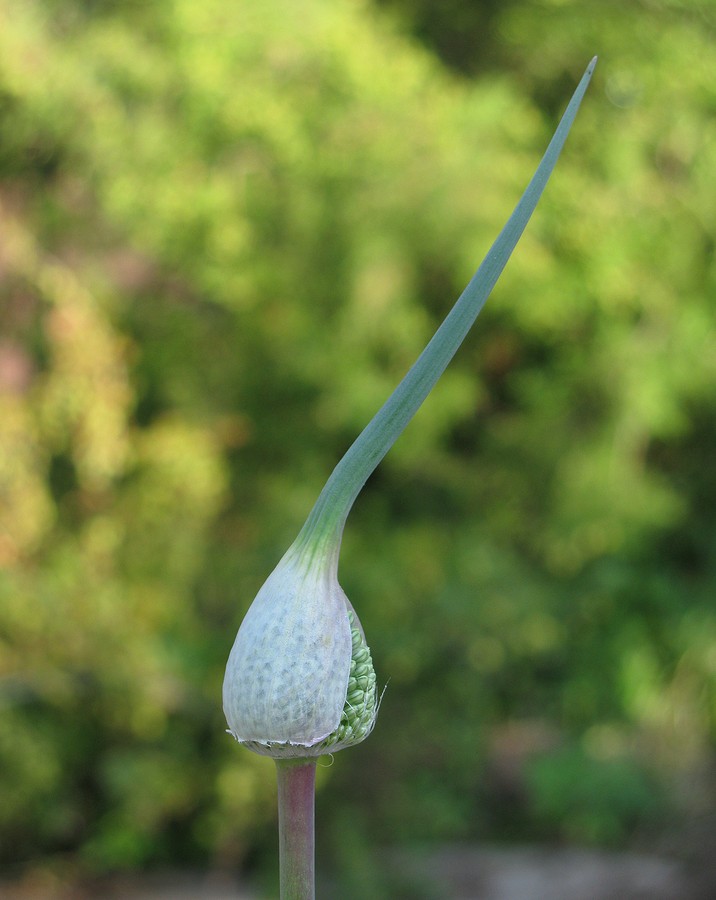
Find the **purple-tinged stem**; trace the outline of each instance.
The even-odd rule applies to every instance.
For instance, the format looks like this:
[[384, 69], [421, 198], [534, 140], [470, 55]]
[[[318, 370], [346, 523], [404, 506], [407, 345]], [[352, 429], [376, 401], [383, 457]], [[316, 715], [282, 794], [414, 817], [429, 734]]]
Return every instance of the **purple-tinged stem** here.
[[276, 759], [278, 790], [280, 892], [280, 900], [315, 900], [315, 870], [314, 811], [316, 759]]

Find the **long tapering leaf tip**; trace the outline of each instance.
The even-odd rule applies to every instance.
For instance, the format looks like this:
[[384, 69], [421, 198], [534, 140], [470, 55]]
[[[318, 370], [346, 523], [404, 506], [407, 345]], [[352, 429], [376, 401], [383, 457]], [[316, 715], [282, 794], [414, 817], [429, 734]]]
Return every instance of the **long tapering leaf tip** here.
[[585, 90], [588, 85], [590, 81], [598, 61], [598, 57], [596, 54], [590, 61], [584, 73], [582, 80], [584, 83]]
[[581, 98], [586, 90], [590, 82], [598, 60], [598, 56], [596, 54], [590, 61], [586, 68], [578, 86], [575, 92], [575, 96], [578, 96], [581, 103]]
[[465, 337], [496, 283], [533, 213], [556, 164], [588, 87], [597, 61], [596, 55], [589, 63], [563, 114], [538, 166], [514, 210], [475, 274], [417, 361], [349, 449], [331, 474], [307, 520], [298, 539], [302, 545], [312, 542], [316, 544], [324, 540], [338, 547], [348, 512], [365, 482], [396, 440], [430, 392]]

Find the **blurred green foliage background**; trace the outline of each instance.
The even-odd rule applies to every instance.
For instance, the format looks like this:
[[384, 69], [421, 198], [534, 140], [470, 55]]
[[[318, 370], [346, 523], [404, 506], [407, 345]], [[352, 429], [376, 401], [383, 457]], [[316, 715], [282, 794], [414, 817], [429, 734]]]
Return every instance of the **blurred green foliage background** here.
[[224, 731], [219, 688], [234, 633], [258, 588], [296, 533], [333, 465], [407, 369], [469, 278], [526, 184], [579, 76], [595, 52], [601, 61], [557, 172], [503, 279], [450, 370], [367, 487], [348, 522], [339, 575], [365, 626], [380, 680], [389, 682], [374, 735], [321, 774], [318, 810], [321, 865], [355, 879], [344, 895], [380, 897], [378, 848], [422, 841], [558, 839], [618, 846], [714, 809], [716, 712], [716, 267], [716, 3], [711, 0], [419, 2], [404, 0], [0, 0], [0, 859], [10, 871], [47, 867], [80, 876], [136, 867], [185, 864], [251, 870], [275, 864], [273, 763], [237, 748]]

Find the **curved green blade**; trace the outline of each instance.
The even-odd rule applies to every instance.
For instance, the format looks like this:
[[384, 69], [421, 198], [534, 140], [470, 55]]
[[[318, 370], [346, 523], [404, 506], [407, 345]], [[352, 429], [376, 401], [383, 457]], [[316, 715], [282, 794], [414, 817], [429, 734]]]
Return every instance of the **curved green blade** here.
[[476, 319], [498, 279], [533, 213], [559, 157], [589, 83], [597, 61], [594, 56], [577, 87], [537, 169], [509, 219], [471, 280], [425, 349], [395, 390], [354, 442], [334, 470], [322, 491], [296, 542], [317, 546], [328, 540], [338, 542], [348, 513], [365, 482], [400, 435], [442, 374]]

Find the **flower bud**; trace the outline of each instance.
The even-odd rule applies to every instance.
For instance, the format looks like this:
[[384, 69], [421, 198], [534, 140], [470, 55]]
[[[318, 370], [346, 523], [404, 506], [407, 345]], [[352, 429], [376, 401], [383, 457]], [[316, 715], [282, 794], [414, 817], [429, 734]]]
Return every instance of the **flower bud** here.
[[275, 757], [308, 757], [333, 752], [361, 741], [371, 732], [377, 712], [375, 675], [369, 650], [355, 612], [336, 579], [337, 553], [323, 554], [294, 546], [284, 556], [254, 599], [240, 628], [228, 660], [223, 690], [224, 708], [230, 732], [238, 741], [259, 754]]
[[227, 666], [223, 694], [229, 731], [237, 740], [258, 753], [278, 758], [318, 756], [360, 742], [372, 731], [377, 711], [375, 676], [370, 655], [359, 620], [337, 580], [338, 556], [344, 524], [358, 493], [437, 382], [478, 315], [507, 262], [539, 200], [556, 163], [594, 70], [596, 56], [587, 68], [526, 191], [475, 274], [412, 368], [341, 459], [321, 492], [299, 536], [258, 593], [239, 630]]

